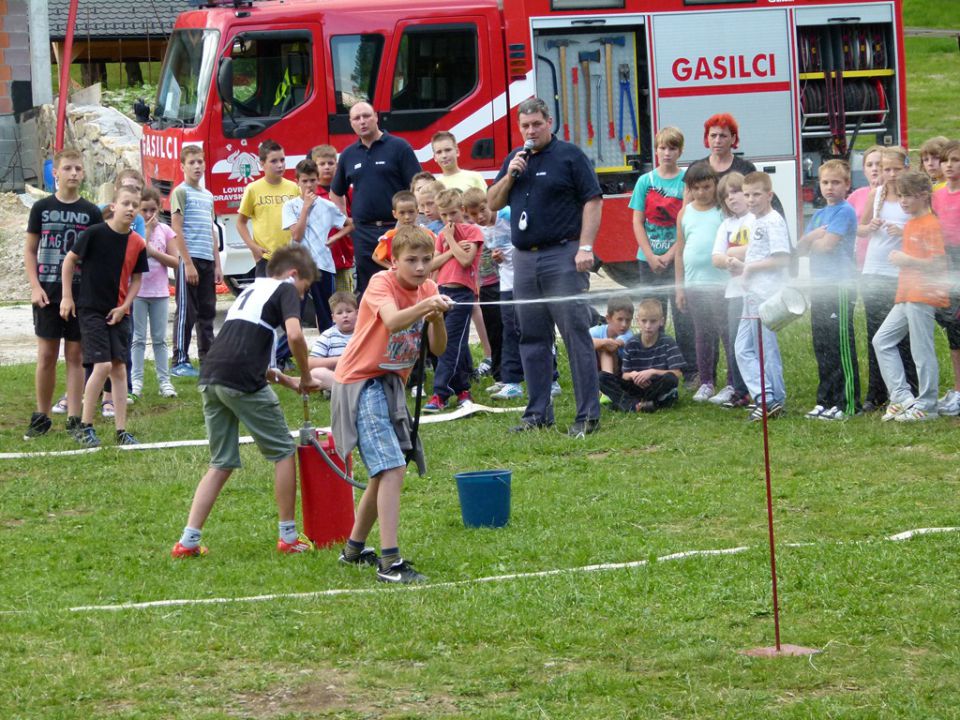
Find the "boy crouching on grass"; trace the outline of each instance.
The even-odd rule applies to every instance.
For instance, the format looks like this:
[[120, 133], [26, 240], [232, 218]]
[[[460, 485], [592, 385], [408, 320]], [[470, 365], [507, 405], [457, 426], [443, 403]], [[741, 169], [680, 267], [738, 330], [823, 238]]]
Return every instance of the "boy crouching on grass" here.
[[[111, 378], [114, 393], [116, 438], [118, 445], [133, 445], [138, 443], [126, 429], [127, 401], [127, 371], [126, 364], [131, 338], [130, 308], [140, 289], [142, 274], [149, 270], [145, 240], [138, 234], [131, 231], [131, 224], [139, 217], [140, 191], [122, 185], [115, 191], [111, 206], [112, 216], [103, 223], [93, 225], [81, 234], [63, 262], [60, 316], [67, 321], [75, 315], [79, 321], [83, 362], [93, 366], [85, 387], [80, 429], [75, 438], [85, 447], [98, 447], [100, 443], [92, 424], [96, 406], [107, 377]], [[73, 295], [73, 277], [79, 262], [83, 264], [78, 296], [75, 303]]]
[[[275, 489], [279, 518], [278, 552], [289, 554], [301, 553], [312, 549], [312, 544], [298, 536], [295, 520], [296, 482], [295, 447], [277, 397], [267, 381], [280, 382], [279, 372], [273, 368], [276, 333], [284, 331], [299, 368], [308, 367], [307, 347], [300, 323], [300, 302], [317, 275], [317, 268], [306, 248], [287, 246], [274, 251], [267, 266], [268, 277], [256, 279], [234, 302], [201, 367], [198, 385], [201, 395], [211, 457], [209, 468], [197, 487], [183, 535], [170, 552], [175, 559], [207, 554], [200, 544], [202, 528], [220, 492], [235, 468], [241, 467], [238, 426], [241, 420], [249, 431], [265, 459], [275, 463]], [[302, 393], [313, 392], [318, 386], [305, 371], [300, 379], [298, 390]]]
[[[393, 268], [373, 275], [362, 298], [355, 333], [337, 365], [332, 395], [331, 422], [339, 456], [346, 459], [357, 446], [369, 475], [368, 485], [360, 500], [353, 529], [338, 559], [346, 565], [378, 565], [377, 579], [386, 583], [413, 583], [427, 580], [399, 555], [398, 528], [400, 494], [407, 463], [405, 448], [420, 453], [419, 447], [411, 448], [409, 433], [410, 420], [405, 401], [405, 380], [416, 362], [424, 328], [428, 324], [430, 351], [442, 355], [447, 343], [443, 312], [449, 308], [449, 298], [438, 294], [437, 284], [428, 278], [435, 245], [429, 233], [420, 227], [402, 226], [392, 240]], [[364, 546], [366, 538], [376, 520], [380, 525], [381, 556]], [[423, 472], [422, 454], [416, 461]]]
[[611, 399], [613, 408], [621, 411], [651, 413], [674, 404], [678, 397], [678, 386], [685, 363], [676, 341], [662, 333], [663, 319], [663, 307], [658, 299], [649, 298], [640, 302], [637, 309], [637, 322], [640, 332], [626, 343], [619, 374], [601, 370], [599, 376], [600, 391]]

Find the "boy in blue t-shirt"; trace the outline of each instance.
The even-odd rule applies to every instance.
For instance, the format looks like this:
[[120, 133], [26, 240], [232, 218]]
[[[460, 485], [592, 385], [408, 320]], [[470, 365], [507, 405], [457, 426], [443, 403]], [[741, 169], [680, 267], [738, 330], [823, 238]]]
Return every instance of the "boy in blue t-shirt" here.
[[626, 343], [634, 337], [630, 328], [633, 318], [634, 309], [632, 302], [628, 296], [613, 296], [608, 301], [605, 318], [606, 322], [595, 326], [590, 329], [590, 333], [597, 356], [598, 366], [601, 371], [618, 374]]
[[805, 416], [811, 419], [840, 420], [860, 412], [860, 386], [853, 320], [856, 299], [855, 282], [855, 246], [858, 221], [855, 210], [845, 199], [850, 187], [850, 172], [848, 164], [841, 160], [830, 160], [821, 165], [819, 171], [819, 186], [827, 205], [814, 214], [798, 244], [799, 251], [810, 255], [810, 273], [813, 284], [811, 295], [811, 321], [814, 353], [817, 361], [819, 378], [816, 406]]

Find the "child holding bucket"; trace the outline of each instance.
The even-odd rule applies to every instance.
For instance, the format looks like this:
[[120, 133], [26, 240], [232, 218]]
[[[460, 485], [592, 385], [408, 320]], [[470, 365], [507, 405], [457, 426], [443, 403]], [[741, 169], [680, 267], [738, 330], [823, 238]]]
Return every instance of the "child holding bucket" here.
[[737, 363], [749, 392], [756, 404], [748, 419], [759, 422], [763, 417], [759, 355], [761, 336], [764, 347], [764, 368], [767, 417], [774, 418], [782, 416], [785, 412], [784, 405], [786, 396], [782, 364], [776, 333], [765, 326], [758, 330], [759, 305], [780, 291], [786, 282], [791, 249], [786, 221], [771, 206], [773, 195], [771, 178], [763, 172], [753, 172], [744, 177], [743, 190], [748, 208], [754, 216], [742, 270], [745, 292], [742, 317], [735, 342], [735, 350]]
[[[200, 544], [202, 528], [220, 492], [234, 470], [240, 467], [239, 422], [244, 423], [264, 457], [275, 464], [275, 491], [279, 517], [278, 552], [286, 554], [302, 553], [312, 549], [312, 544], [298, 535], [295, 522], [296, 474], [295, 446], [289, 432], [279, 401], [267, 381], [280, 382], [280, 374], [275, 368], [276, 334], [284, 331], [299, 368], [308, 366], [307, 348], [300, 322], [300, 302], [319, 273], [307, 248], [287, 246], [274, 251], [267, 266], [268, 277], [258, 278], [240, 294], [229, 310], [223, 325], [201, 365], [199, 384], [211, 456], [209, 467], [196, 489], [186, 527], [170, 553], [175, 559], [205, 555], [208, 550]], [[298, 392], [315, 392], [319, 387], [307, 372], [300, 377]]]
[[829, 160], [819, 167], [819, 187], [827, 205], [814, 214], [798, 244], [799, 252], [810, 255], [810, 274], [813, 285], [811, 292], [811, 323], [813, 348], [817, 363], [819, 379], [816, 406], [806, 414], [807, 419], [842, 420], [860, 411], [860, 384], [853, 321], [856, 298], [855, 275], [855, 249], [857, 229], [857, 216], [852, 206], [845, 200], [850, 184], [850, 168], [844, 160]]
[[[435, 243], [426, 229], [403, 225], [392, 239], [393, 268], [373, 275], [362, 297], [355, 332], [337, 366], [332, 394], [331, 422], [338, 455], [345, 460], [356, 446], [369, 473], [368, 485], [358, 504], [355, 523], [338, 560], [350, 565], [377, 565], [377, 579], [382, 582], [408, 584], [427, 580], [401, 556], [398, 543], [399, 502], [407, 461], [403, 445], [416, 454], [420, 448], [412, 446], [405, 397], [405, 381], [417, 359], [424, 329], [428, 326], [429, 348], [436, 354], [443, 354], [447, 341], [443, 313], [450, 305], [448, 298], [439, 294], [436, 283], [428, 278]], [[368, 535], [375, 521], [380, 523], [381, 556], [364, 546]], [[423, 471], [422, 455], [416, 460]]]

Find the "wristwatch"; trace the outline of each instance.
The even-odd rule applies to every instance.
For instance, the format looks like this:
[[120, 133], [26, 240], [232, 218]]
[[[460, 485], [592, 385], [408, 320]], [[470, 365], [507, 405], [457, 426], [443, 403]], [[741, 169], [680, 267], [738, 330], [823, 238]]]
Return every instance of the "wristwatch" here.
[[578, 249], [578, 251], [592, 252], [592, 245], [580, 245]]

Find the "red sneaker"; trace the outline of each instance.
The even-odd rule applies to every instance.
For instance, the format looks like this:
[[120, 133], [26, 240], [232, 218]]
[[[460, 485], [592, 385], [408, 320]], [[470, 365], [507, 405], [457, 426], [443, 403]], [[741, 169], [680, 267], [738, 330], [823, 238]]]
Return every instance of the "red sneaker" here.
[[294, 543], [286, 543], [282, 538], [278, 539], [277, 546], [278, 552], [286, 554], [297, 554], [311, 551], [315, 549], [313, 543], [304, 535], [300, 534]]
[[468, 403], [473, 404], [473, 399], [469, 389], [458, 394], [457, 399], [457, 407], [461, 408], [468, 404]]
[[171, 557], [179, 559], [184, 558], [204, 556], [208, 554], [208, 549], [203, 546], [197, 546], [189, 548], [184, 546], [178, 541], [172, 549], [171, 552]]

